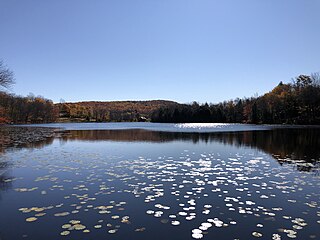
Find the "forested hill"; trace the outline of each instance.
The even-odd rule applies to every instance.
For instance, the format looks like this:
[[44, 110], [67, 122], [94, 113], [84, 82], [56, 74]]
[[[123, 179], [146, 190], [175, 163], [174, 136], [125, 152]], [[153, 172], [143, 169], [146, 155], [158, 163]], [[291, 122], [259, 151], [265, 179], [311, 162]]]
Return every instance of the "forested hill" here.
[[306, 75], [301, 75], [293, 79], [292, 83], [285, 84], [281, 82], [271, 91], [261, 96], [248, 98], [238, 99], [226, 101], [216, 104], [206, 104], [199, 105], [198, 103], [178, 105], [176, 106], [162, 107], [154, 112], [152, 116], [152, 121], [157, 122], [168, 122], [172, 123], [179, 122], [209, 122], [232, 123], [284, 124], [316, 124], [320, 125], [320, 73], [315, 73], [310, 76]]
[[255, 97], [230, 100], [215, 104], [210, 104], [206, 103], [201, 105], [196, 102], [192, 104], [180, 104], [176, 102], [163, 100], [139, 101], [122, 101], [102, 102], [94, 101], [71, 103], [61, 103], [55, 104], [49, 99], [44, 98], [40, 96], [36, 97], [32, 95], [25, 97], [15, 95], [0, 91], [0, 123], [35, 123], [58, 122], [80, 122], [137, 121], [170, 122], [205, 122], [238, 123], [279, 124], [316, 124], [320, 125], [320, 73], [309, 75], [301, 75], [297, 77], [290, 83], [284, 83], [280, 82], [275, 88], [261, 96]]
[[97, 122], [120, 121], [150, 121], [152, 113], [161, 107], [165, 108], [180, 105], [177, 103], [172, 101], [162, 100], [140, 101], [105, 101], [107, 102], [92, 101], [69, 103], [59, 103], [55, 104], [50, 100], [40, 96], [34, 97], [36, 96], [31, 95], [24, 97], [0, 91], [0, 123], [38, 123], [61, 122], [87, 122], [92, 121]]
[[99, 122], [112, 121], [146, 121], [150, 120], [152, 113], [160, 108], [164, 108], [171, 107], [179, 105], [178, 103], [172, 101], [162, 100], [152, 100], [150, 101], [108, 101], [106, 102], [90, 101], [71, 103], [63, 103], [55, 104], [59, 112], [59, 116], [58, 121], [95, 121]]

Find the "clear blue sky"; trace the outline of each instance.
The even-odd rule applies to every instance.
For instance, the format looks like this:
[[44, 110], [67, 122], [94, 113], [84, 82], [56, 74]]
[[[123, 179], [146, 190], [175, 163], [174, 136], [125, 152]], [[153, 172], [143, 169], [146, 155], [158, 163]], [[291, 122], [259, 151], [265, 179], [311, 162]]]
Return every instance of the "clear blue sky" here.
[[196, 101], [213, 103], [234, 98], [262, 94], [270, 90], [281, 81], [288, 82], [294, 76], [320, 71], [320, 0], [223, 0], [219, 1], [211, 0], [58, 0], [51, 1], [35, 0], [0, 0], [0, 57], [15, 73], [16, 83], [11, 91], [17, 94], [26, 95], [31, 92], [51, 99], [57, 102], [62, 98], [68, 101], [93, 100], [130, 100], [167, 99], [182, 102]]

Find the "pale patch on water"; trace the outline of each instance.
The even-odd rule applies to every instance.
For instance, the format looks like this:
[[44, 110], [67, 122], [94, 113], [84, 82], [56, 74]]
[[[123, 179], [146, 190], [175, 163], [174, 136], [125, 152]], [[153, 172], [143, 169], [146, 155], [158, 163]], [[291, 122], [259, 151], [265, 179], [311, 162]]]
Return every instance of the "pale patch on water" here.
[[183, 123], [179, 124], [175, 124], [175, 127], [182, 128], [196, 129], [209, 128], [216, 128], [233, 127], [231, 126], [235, 124], [219, 123]]

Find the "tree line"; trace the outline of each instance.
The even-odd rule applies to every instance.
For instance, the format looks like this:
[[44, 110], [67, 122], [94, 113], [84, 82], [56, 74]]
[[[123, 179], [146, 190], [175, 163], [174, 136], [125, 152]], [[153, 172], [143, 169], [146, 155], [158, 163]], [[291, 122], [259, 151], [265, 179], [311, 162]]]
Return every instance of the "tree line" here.
[[271, 91], [259, 97], [255, 97], [231, 100], [216, 104], [210, 104], [206, 103], [201, 105], [195, 102], [191, 104], [183, 104], [157, 109], [152, 115], [151, 122], [177, 123], [186, 122], [201, 122], [240, 123], [267, 124], [320, 124], [320, 76], [318, 72], [310, 75], [301, 75], [293, 79], [291, 83], [285, 84], [281, 82]]
[[43, 123], [54, 122], [57, 117], [57, 112], [55, 107], [52, 101], [40, 96], [36, 97], [32, 94], [26, 97], [18, 96], [5, 92], [4, 89], [8, 89], [15, 83], [14, 74], [3, 62], [4, 61], [0, 60], [0, 124], [3, 123]]
[[124, 111], [119, 109], [117, 110], [111, 110], [107, 107], [100, 104], [85, 105], [80, 103], [61, 103], [56, 105], [59, 110], [59, 114], [60, 120], [65, 121], [74, 121], [87, 122], [92, 121], [96, 122], [125, 121], [132, 122], [140, 120], [140, 114], [136, 110]]
[[142, 121], [146, 121], [151, 118], [152, 112], [161, 107], [174, 105], [179, 104], [171, 101], [159, 100], [153, 100], [151, 101], [122, 101], [102, 102], [92, 101], [72, 103], [66, 103], [63, 101], [56, 105], [59, 110], [59, 116], [61, 121], [84, 121], [107, 122], [111, 121], [116, 122], [126, 121], [131, 122]]
[[[90, 102], [68, 103], [62, 102], [56, 105], [50, 100], [40, 96], [36, 97], [32, 94], [26, 97], [19, 96], [2, 91], [0, 91], [0, 123], [45, 123], [59, 121], [94, 121], [98, 122], [117, 121], [146, 121], [171, 123], [188, 122], [206, 122], [235, 123], [272, 124], [320, 124], [320, 73], [315, 73], [310, 75], [301, 75], [293, 79], [291, 83], [285, 84], [281, 82], [271, 91], [261, 96], [248, 98], [237, 99], [223, 102], [216, 104], [198, 104], [196, 101], [191, 104], [179, 104], [175, 102], [159, 100], [149, 101], [127, 101], [105, 102]], [[13, 72], [0, 61], [0, 87], [7, 89], [14, 83], [14, 77]]]
[[52, 101], [39, 96], [36, 97], [30, 94], [28, 97], [17, 96], [13, 94], [9, 94], [4, 92], [0, 92], [0, 123], [44, 123], [55, 122], [57, 118], [57, 112], [55, 107]]

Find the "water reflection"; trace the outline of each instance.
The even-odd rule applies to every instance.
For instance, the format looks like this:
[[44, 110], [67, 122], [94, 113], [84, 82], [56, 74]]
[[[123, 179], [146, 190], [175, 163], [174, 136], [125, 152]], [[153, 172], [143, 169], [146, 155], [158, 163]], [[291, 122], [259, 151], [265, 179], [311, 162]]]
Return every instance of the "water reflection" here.
[[[267, 131], [222, 132], [208, 133], [165, 132], [161, 131], [151, 131], [138, 129], [124, 130], [69, 130], [55, 134], [62, 142], [75, 141], [108, 141], [131, 142], [145, 142], [160, 143], [174, 141], [185, 141], [197, 144], [202, 142], [208, 144], [213, 142], [217, 142], [238, 147], [249, 147], [261, 150], [273, 156], [280, 164], [287, 163], [295, 163], [299, 171], [311, 171], [319, 168], [320, 150], [320, 128], [303, 128], [301, 129], [293, 128], [291, 129], [275, 129]], [[6, 150], [20, 148], [41, 148], [53, 143], [54, 139], [53, 129], [18, 128], [9, 128], [6, 132], [3, 128], [1, 129], [0, 154]], [[6, 164], [0, 162], [0, 177], [5, 172]], [[36, 137], [36, 141], [31, 141], [31, 137]]]
[[10, 149], [23, 148], [41, 148], [47, 145], [52, 144], [55, 135], [57, 135], [55, 129], [49, 128], [44, 128], [22, 127], [0, 126], [0, 154], [1, 154]]
[[[152, 142], [157, 143], [173, 141], [190, 141], [196, 144], [200, 142], [210, 143], [217, 142], [238, 147], [244, 146], [258, 149], [270, 154], [281, 163], [297, 163], [297, 169], [303, 171], [309, 171], [319, 168], [320, 150], [320, 129], [308, 129], [276, 129], [268, 131], [225, 132], [217, 133], [194, 133], [172, 132], [161, 132], [142, 130], [108, 130], [66, 131], [61, 138], [62, 141], [101, 141]], [[305, 162], [310, 163], [305, 165]]]
[[[55, 141], [48, 137], [41, 146], [53, 144], [38, 151], [24, 150], [2, 154], [0, 158], [0, 170], [7, 174], [9, 168], [11, 176], [2, 175], [4, 189], [12, 184], [8, 191], [0, 191], [3, 196], [0, 202], [0, 238], [9, 239], [41, 239], [44, 235], [49, 240], [69, 235], [73, 238], [83, 239], [85, 233], [92, 239], [104, 239], [111, 233], [113, 239], [125, 239], [129, 234], [135, 239], [172, 239], [208, 239], [213, 236], [222, 239], [251, 239], [256, 236], [265, 239], [280, 239], [286, 236], [301, 239], [314, 239], [318, 237], [319, 211], [319, 177], [308, 173], [295, 171], [295, 165], [299, 171], [315, 171], [319, 156], [319, 132], [315, 130], [281, 129], [272, 131], [224, 133], [169, 133], [140, 130], [102, 131], [66, 131], [56, 137]], [[290, 162], [281, 168], [270, 156], [272, 154], [281, 164]], [[12, 225], [20, 227], [12, 232]], [[26, 146], [33, 150], [32, 144]]]
[[[8, 172], [9, 164], [8, 162], [0, 161], [0, 199], [2, 199], [2, 196], [3, 192], [7, 190], [12, 188], [12, 183], [11, 181], [12, 177]], [[1, 237], [0, 239], [1, 240]]]

